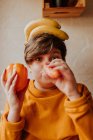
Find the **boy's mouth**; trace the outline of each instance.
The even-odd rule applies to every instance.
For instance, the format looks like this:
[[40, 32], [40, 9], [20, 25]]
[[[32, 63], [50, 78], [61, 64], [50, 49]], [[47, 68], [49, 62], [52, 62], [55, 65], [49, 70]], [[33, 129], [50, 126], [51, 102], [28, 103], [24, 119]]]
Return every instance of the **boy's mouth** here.
[[49, 79], [49, 77], [47, 73], [43, 70], [42, 74], [42, 78], [43, 76], [44, 78]]
[[42, 80], [44, 83], [48, 83], [48, 84], [52, 83], [50, 78], [49, 75], [44, 71], [46, 70], [42, 70], [41, 74]]

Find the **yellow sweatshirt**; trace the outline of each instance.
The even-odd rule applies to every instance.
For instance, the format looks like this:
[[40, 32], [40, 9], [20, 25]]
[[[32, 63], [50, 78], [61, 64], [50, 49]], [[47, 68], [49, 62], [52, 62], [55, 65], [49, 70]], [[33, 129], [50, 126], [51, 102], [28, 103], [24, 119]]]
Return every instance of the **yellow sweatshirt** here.
[[20, 114], [21, 118], [19, 122], [13, 123], [7, 121], [7, 116], [9, 111], [8, 104], [4, 112], [1, 119], [0, 130], [0, 140], [93, 140], [93, 107], [92, 98], [90, 93], [87, 88], [87, 87], [82, 84], [77, 84], [79, 93], [83, 95], [78, 99], [74, 101], [69, 101], [67, 97], [61, 92], [57, 89], [52, 89], [49, 91], [44, 91], [44, 92], [37, 90], [34, 86], [34, 85], [33, 81], [30, 81], [29, 84], [28, 88], [26, 92], [24, 101], [22, 109]]

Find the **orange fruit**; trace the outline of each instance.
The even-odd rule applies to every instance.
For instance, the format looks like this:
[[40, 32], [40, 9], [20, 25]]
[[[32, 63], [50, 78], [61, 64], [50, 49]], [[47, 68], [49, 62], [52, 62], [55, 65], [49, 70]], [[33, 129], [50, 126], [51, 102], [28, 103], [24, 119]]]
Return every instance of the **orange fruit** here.
[[6, 82], [10, 74], [12, 74], [12, 73], [15, 68], [18, 75], [16, 87], [16, 91], [20, 91], [26, 87], [28, 79], [28, 73], [27, 69], [23, 64], [18, 63], [14, 64], [10, 64], [6, 69], [5, 77], [4, 78]]
[[61, 75], [58, 70], [54, 70], [53, 68], [48, 68], [46, 65], [44, 68], [46, 73], [47, 73], [50, 78], [57, 78]]

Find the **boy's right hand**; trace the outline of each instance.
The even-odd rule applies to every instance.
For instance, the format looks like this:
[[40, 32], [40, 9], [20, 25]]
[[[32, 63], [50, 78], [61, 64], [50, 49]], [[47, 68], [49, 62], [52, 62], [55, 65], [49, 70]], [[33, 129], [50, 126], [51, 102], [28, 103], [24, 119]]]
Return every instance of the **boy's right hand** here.
[[[12, 115], [12, 118], [13, 120], [9, 120], [14, 122], [19, 120], [18, 117], [19, 119], [21, 109], [22, 107], [23, 102], [24, 98], [24, 96], [27, 86], [26, 87], [24, 90], [20, 91], [20, 93], [17, 93], [16, 91], [16, 87], [15, 89], [16, 85], [16, 84], [18, 76], [15, 69], [14, 71], [13, 69], [13, 73], [8, 75], [10, 76], [9, 77], [7, 81], [4, 80], [4, 78], [6, 70], [5, 69], [1, 76], [1, 84], [5, 92], [8, 102], [10, 110], [9, 111], [10, 114], [7, 116], [11, 115], [10, 116]], [[17, 115], [17, 119], [16, 117]], [[13, 118], [14, 116], [14, 119]]]

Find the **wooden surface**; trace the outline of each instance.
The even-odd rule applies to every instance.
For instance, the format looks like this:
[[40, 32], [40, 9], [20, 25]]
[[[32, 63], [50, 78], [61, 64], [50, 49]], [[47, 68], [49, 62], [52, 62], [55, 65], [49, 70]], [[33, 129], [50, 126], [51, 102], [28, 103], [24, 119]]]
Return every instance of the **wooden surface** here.
[[85, 0], [78, 0], [78, 1], [75, 7], [46, 7], [47, 4], [48, 6], [48, 2], [45, 0], [43, 0], [42, 17], [43, 16], [44, 17], [48, 17], [53, 18], [51, 17], [55, 18], [70, 17], [76, 17], [81, 15], [85, 9], [86, 5]]

